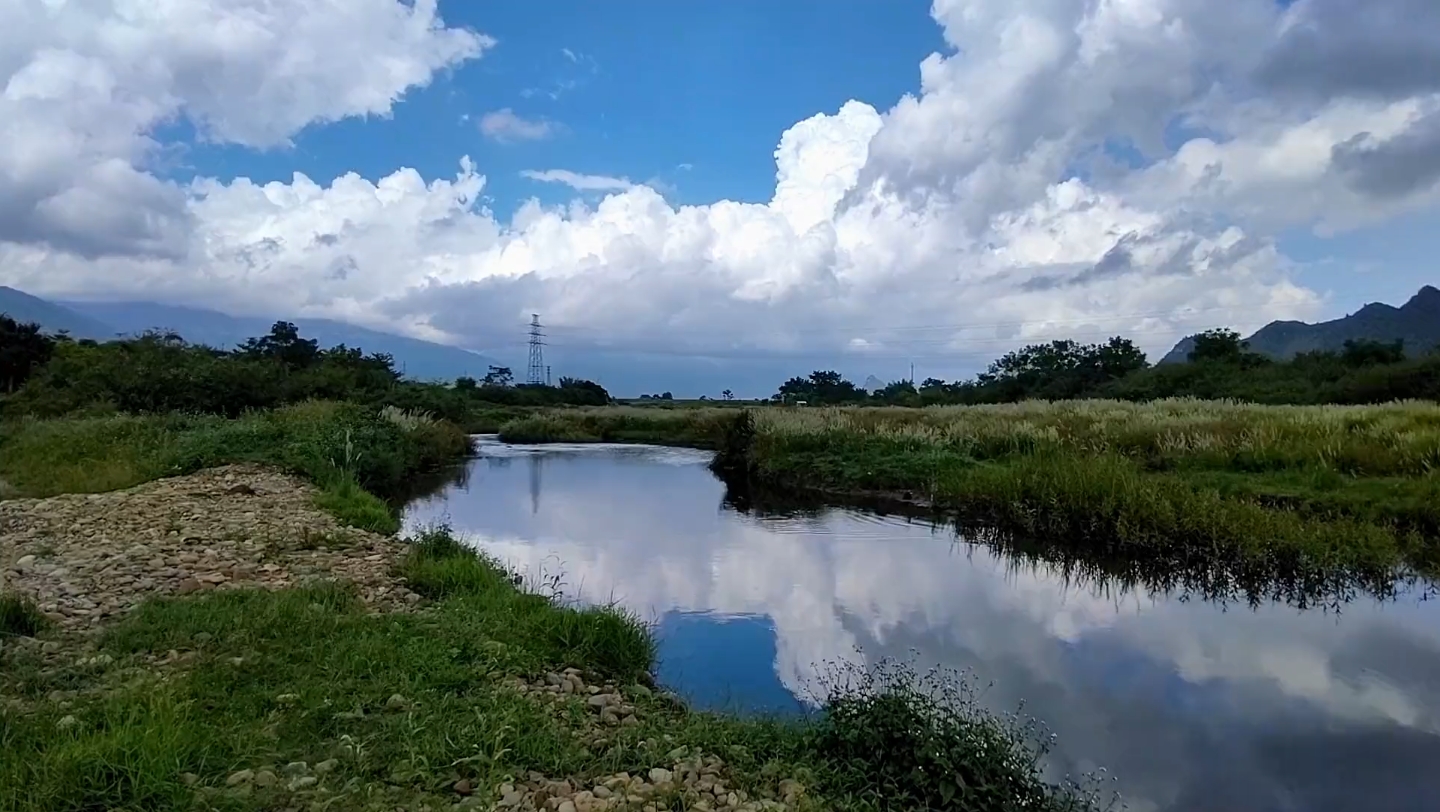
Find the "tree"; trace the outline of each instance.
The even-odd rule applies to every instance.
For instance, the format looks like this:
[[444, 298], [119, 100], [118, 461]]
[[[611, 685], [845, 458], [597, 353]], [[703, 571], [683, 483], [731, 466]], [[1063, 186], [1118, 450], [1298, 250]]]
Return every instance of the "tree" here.
[[56, 341], [42, 332], [38, 324], [30, 323], [22, 324], [0, 313], [0, 391], [13, 392], [21, 386], [38, 370], [50, 361], [55, 351]]
[[316, 339], [301, 339], [296, 324], [284, 321], [276, 321], [268, 335], [248, 339], [240, 345], [239, 352], [249, 357], [275, 360], [292, 370], [308, 369], [318, 363], [321, 354]]
[[1384, 342], [1362, 339], [1362, 340], [1345, 340], [1340, 357], [1347, 366], [1356, 367], [1398, 363], [1406, 359], [1403, 340]]
[[838, 372], [816, 370], [807, 378], [794, 377], [782, 384], [774, 400], [786, 401], [803, 400], [808, 402], [825, 403], [831, 404], [862, 401], [865, 397], [864, 392], [849, 381], [844, 379]]
[[505, 387], [510, 386], [513, 382], [513, 375], [510, 367], [497, 366], [491, 365], [487, 373], [483, 379], [483, 383], [488, 386], [496, 386]]
[[673, 400], [673, 396], [671, 392], [667, 391], [662, 393], [659, 397], [660, 399], [670, 401], [668, 400]]
[[477, 387], [477, 381], [473, 377], [465, 376], [457, 377], [454, 383], [454, 388], [458, 391], [469, 393], [474, 391]]
[[721, 394], [723, 399], [727, 401], [733, 400], [734, 396], [732, 391], [726, 388]]

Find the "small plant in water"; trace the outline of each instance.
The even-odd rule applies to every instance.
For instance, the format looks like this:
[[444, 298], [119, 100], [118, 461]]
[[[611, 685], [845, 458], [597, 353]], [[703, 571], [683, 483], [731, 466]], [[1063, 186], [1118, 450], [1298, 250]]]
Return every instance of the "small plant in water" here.
[[823, 771], [826, 792], [835, 797], [864, 796], [884, 809], [947, 809], [992, 812], [1028, 810], [1075, 811], [1101, 809], [1100, 792], [1071, 782], [1059, 786], [1045, 781], [1041, 761], [1054, 741], [1036, 722], [1018, 714], [995, 716], [979, 706], [973, 681], [966, 673], [937, 667], [918, 675], [911, 662], [889, 660], [869, 669], [852, 665], [835, 665], [821, 681], [823, 715], [812, 732], [814, 749], [827, 768]]

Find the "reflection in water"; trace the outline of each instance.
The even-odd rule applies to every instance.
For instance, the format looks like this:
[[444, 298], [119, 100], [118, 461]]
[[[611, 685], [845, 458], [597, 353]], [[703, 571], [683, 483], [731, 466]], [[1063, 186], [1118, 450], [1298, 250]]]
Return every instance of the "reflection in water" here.
[[[703, 706], [784, 712], [797, 709], [825, 663], [918, 655], [921, 663], [973, 670], [990, 687], [983, 701], [1000, 711], [1024, 707], [1060, 736], [1052, 768], [1073, 774], [1104, 765], [1116, 775], [1131, 810], [1432, 810], [1440, 785], [1440, 646], [1440, 603], [1425, 600], [1428, 587], [1403, 581], [1385, 601], [1352, 591], [1342, 614], [1267, 600], [1264, 592], [1243, 593], [1249, 605], [1199, 600], [1210, 595], [1177, 576], [1067, 559], [1054, 547], [957, 543], [953, 532], [916, 518], [837, 509], [740, 512], [723, 504], [723, 488], [704, 467], [707, 454], [679, 449], [588, 447], [525, 448], [485, 444], [465, 480], [411, 507], [406, 521], [416, 524], [443, 518], [482, 548], [531, 573], [563, 564], [567, 593], [588, 601], [616, 600], [655, 622], [660, 640], [660, 678]], [[525, 456], [526, 475], [509, 462]]]

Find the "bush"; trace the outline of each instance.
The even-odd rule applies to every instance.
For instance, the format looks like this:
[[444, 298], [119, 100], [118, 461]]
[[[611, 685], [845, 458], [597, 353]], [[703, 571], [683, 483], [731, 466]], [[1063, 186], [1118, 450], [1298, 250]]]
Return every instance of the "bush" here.
[[964, 675], [938, 669], [918, 677], [908, 662], [888, 661], [873, 669], [839, 668], [832, 676], [822, 703], [823, 714], [810, 735], [814, 758], [819, 762], [823, 788], [832, 798], [854, 797], [884, 810], [943, 809], [1015, 812], [1041, 810], [1087, 810], [1097, 806], [1097, 792], [1086, 793], [1077, 785], [1056, 786], [1044, 781], [1040, 762], [1049, 744], [1036, 723], [1017, 717], [997, 718], [979, 707]]

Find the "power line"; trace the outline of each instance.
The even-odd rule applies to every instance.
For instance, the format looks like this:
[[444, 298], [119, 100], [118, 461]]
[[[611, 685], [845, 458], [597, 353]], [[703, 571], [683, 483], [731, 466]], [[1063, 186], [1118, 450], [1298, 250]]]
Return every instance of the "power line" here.
[[543, 358], [544, 336], [538, 314], [532, 314], [532, 319], [528, 336], [529, 358], [527, 382], [532, 385], [542, 385], [546, 383], [547, 371]]

